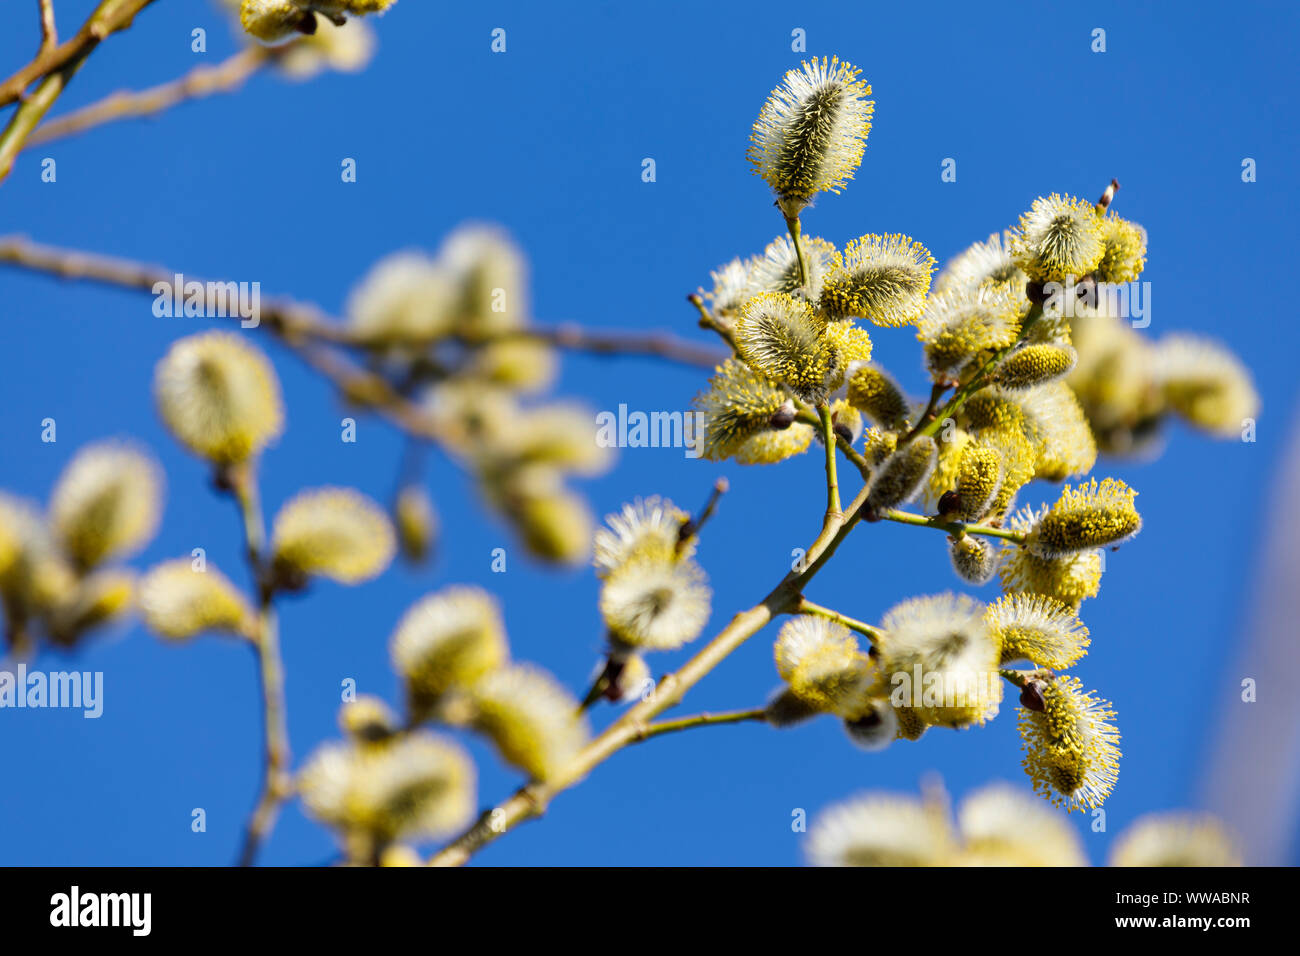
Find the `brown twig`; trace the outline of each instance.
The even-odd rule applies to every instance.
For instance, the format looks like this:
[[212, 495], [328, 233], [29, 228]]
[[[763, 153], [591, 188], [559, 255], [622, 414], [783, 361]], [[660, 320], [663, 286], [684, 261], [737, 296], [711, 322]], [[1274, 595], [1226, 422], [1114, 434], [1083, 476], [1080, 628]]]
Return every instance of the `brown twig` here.
[[52, 0], [39, 0], [39, 9], [42, 38], [38, 51], [38, 55], [44, 54], [57, 45], [57, 29], [55, 19], [55, 13]]
[[214, 66], [200, 65], [176, 80], [138, 91], [119, 91], [81, 109], [45, 122], [27, 139], [26, 148], [74, 135], [113, 121], [151, 116], [166, 110], [182, 102], [236, 90], [260, 69], [276, 60], [286, 48], [251, 46]]
[[98, 6], [73, 37], [64, 43], [42, 48], [34, 59], [0, 84], [0, 107], [22, 100], [29, 87], [41, 80], [64, 70], [73, 64], [84, 60], [104, 38], [130, 26], [136, 14], [156, 0], [102, 0]]
[[[152, 292], [156, 284], [174, 282], [176, 271], [126, 259], [37, 244], [21, 236], [0, 237], [0, 262], [69, 279], [87, 280], [120, 287]], [[532, 326], [504, 333], [503, 338], [531, 338], [574, 351], [587, 351], [595, 354], [657, 357], [695, 366], [713, 367], [720, 357], [712, 350], [663, 333], [631, 333], [586, 328], [571, 322], [552, 326]], [[263, 304], [261, 322], [295, 346], [308, 339], [341, 345], [357, 345], [348, 329], [315, 306], [285, 298]]]

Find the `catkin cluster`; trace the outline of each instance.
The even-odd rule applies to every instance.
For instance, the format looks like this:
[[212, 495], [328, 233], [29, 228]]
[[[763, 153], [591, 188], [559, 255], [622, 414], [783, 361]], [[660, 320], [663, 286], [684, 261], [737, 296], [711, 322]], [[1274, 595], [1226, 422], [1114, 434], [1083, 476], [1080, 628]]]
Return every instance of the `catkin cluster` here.
[[[419, 405], [438, 429], [441, 447], [475, 475], [486, 501], [512, 525], [529, 551], [545, 561], [574, 565], [590, 555], [593, 521], [585, 502], [568, 487], [569, 478], [598, 475], [611, 465], [611, 450], [597, 443], [593, 414], [577, 403], [530, 401], [550, 386], [557, 366], [553, 346], [531, 334], [527, 264], [517, 246], [499, 228], [474, 224], [454, 230], [434, 256], [412, 251], [396, 253], [377, 264], [352, 292], [346, 308], [346, 336], [403, 395]], [[426, 505], [417, 486], [399, 493], [396, 514], [408, 554], [427, 551]]]
[[[1114, 184], [1098, 204], [1058, 194], [1036, 199], [1014, 226], [960, 252], [932, 279], [935, 261], [925, 246], [907, 235], [870, 233], [843, 245], [803, 234], [799, 218], [817, 192], [841, 190], [861, 162], [872, 106], [856, 69], [833, 59], [793, 69], [764, 105], [754, 130], [750, 161], [775, 192], [788, 232], [751, 258], [736, 258], [712, 273], [712, 289], [700, 291], [701, 326], [716, 330], [734, 349], [695, 401], [706, 422], [706, 458], [764, 465], [790, 458], [831, 437], [867, 484], [860, 517], [918, 523], [948, 531], [948, 552], [957, 578], [973, 586], [1000, 579], [1004, 595], [990, 606], [954, 593], [903, 601], [875, 628], [834, 612], [798, 615], [781, 627], [774, 654], [784, 688], [767, 707], [766, 720], [781, 727], [824, 712], [839, 718], [856, 744], [875, 750], [896, 739], [916, 740], [930, 727], [969, 727], [997, 715], [1004, 682], [1018, 688], [1026, 771], [1041, 794], [1071, 809], [1098, 806], [1115, 785], [1119, 754], [1112, 710], [1062, 671], [1083, 657], [1090, 639], [1077, 611], [1100, 588], [1101, 550], [1131, 539], [1141, 527], [1134, 491], [1115, 479], [1086, 479], [1101, 449], [1115, 449], [1119, 431], [1146, 432], [1151, 419], [1172, 410], [1208, 430], [1230, 431], [1255, 410], [1249, 378], [1221, 349], [1174, 335], [1149, 353], [1125, 324], [1104, 312], [1102, 290], [1139, 279], [1146, 261], [1146, 232], [1113, 212]], [[871, 361], [871, 340], [859, 321], [884, 329], [913, 326], [929, 381], [929, 400], [913, 398], [891, 372]], [[1067, 484], [1052, 505], [1018, 507], [1033, 481]], [[917, 500], [928, 514], [919, 519], [897, 509]]]
[[145, 546], [154, 537], [160, 518], [164, 485], [162, 473], [152, 457], [134, 445], [116, 440], [94, 442], [80, 449], [64, 468], [44, 508], [37, 502], [0, 492], [0, 597], [8, 652], [27, 656], [45, 642], [68, 648], [130, 609], [136, 589], [135, 575], [119, 563]]

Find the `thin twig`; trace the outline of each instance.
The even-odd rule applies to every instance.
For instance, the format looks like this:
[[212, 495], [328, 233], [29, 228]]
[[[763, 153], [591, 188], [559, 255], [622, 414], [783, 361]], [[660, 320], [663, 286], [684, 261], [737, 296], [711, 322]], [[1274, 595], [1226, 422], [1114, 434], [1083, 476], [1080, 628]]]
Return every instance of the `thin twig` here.
[[885, 520], [914, 526], [927, 527], [946, 532], [952, 535], [973, 534], [1004, 539], [1023, 544], [1026, 534], [1003, 528], [951, 520], [941, 517], [928, 517], [894, 509], [881, 511], [879, 516]]
[[667, 734], [698, 727], [726, 725], [754, 721], [765, 721], [767, 714], [766, 707], [747, 710], [714, 714], [702, 713], [686, 717], [652, 723], [640, 728], [637, 735], [632, 742], [637, 743]]
[[250, 46], [215, 66], [201, 65], [175, 80], [139, 91], [119, 91], [85, 107], [45, 122], [28, 138], [25, 149], [74, 135], [113, 121], [150, 116], [166, 110], [182, 102], [235, 91], [259, 70], [279, 57], [287, 47]]
[[243, 524], [248, 561], [259, 591], [257, 627], [254, 636], [263, 705], [264, 743], [263, 779], [258, 800], [250, 817], [238, 861], [240, 866], [251, 866], [262, 843], [272, 830], [281, 805], [291, 792], [290, 756], [284, 686], [284, 670], [278, 635], [278, 623], [273, 605], [273, 593], [265, 563], [265, 526], [255, 474], [251, 463], [230, 469], [225, 478], [238, 504]]
[[98, 6], [73, 37], [64, 43], [42, 49], [34, 59], [0, 84], [0, 108], [23, 99], [28, 88], [39, 81], [62, 71], [74, 63], [81, 63], [104, 38], [130, 26], [136, 14], [156, 0], [102, 0]]
[[42, 39], [38, 51], [38, 56], [46, 53], [57, 44], [57, 30], [53, 0], [39, 0], [39, 10]]
[[[137, 261], [39, 244], [20, 236], [0, 237], [0, 262], [69, 279], [88, 280], [152, 293], [157, 284], [173, 284], [177, 271]], [[506, 332], [492, 339], [475, 340], [476, 345], [505, 338], [529, 338], [550, 343], [565, 349], [601, 354], [658, 357], [702, 367], [713, 367], [722, 357], [714, 350], [683, 341], [665, 333], [633, 333], [585, 328], [574, 323], [562, 323], [555, 326], [532, 326]], [[308, 338], [340, 345], [358, 345], [348, 329], [312, 304], [282, 298], [262, 303], [261, 322], [292, 345]], [[206, 289], [210, 283], [194, 279]]]

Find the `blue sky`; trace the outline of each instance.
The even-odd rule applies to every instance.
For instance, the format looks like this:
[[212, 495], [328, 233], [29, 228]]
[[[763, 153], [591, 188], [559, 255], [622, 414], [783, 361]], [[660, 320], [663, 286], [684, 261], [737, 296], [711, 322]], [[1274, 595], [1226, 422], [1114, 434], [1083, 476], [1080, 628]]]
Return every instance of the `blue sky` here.
[[[766, 94], [802, 56], [791, 51], [791, 30], [805, 29], [808, 55], [836, 54], [862, 67], [876, 99], [875, 123], [857, 179], [804, 214], [804, 232], [842, 243], [865, 232], [908, 232], [942, 260], [1014, 221], [1036, 196], [1058, 190], [1095, 198], [1112, 176], [1123, 184], [1115, 207], [1150, 230], [1151, 334], [1188, 329], [1224, 339], [1254, 371], [1263, 402], [1256, 443], [1217, 442], [1175, 427], [1158, 462], [1097, 465], [1139, 489], [1145, 531], [1110, 559], [1101, 594], [1082, 608], [1094, 645], [1075, 672], [1117, 708], [1125, 753], [1104, 834], [1073, 816], [1093, 860], [1140, 813], [1194, 805], [1209, 744], [1206, 715], [1229, 700], [1228, 652], [1242, 639], [1273, 484], [1297, 408], [1293, 361], [1300, 343], [1285, 267], [1296, 251], [1295, 9], [1283, 4], [1028, 4], [600, 4], [558, 12], [531, 4], [444, 5], [404, 0], [378, 22], [379, 56], [366, 72], [296, 84], [262, 74], [238, 94], [184, 106], [153, 121], [122, 123], [24, 154], [0, 193], [0, 231], [250, 282], [340, 311], [350, 286], [382, 255], [403, 247], [430, 247], [467, 218], [503, 223], [530, 255], [537, 318], [631, 329], [664, 328], [707, 343], [684, 299], [722, 261], [761, 250], [783, 227], [766, 188], [744, 164], [749, 128]], [[168, 648], [134, 625], [67, 658], [44, 653], [33, 667], [104, 672], [104, 717], [57, 711], [0, 711], [6, 782], [0, 790], [0, 864], [227, 864], [259, 784], [258, 690], [250, 653], [216, 638]], [[994, 779], [1024, 784], [1012, 706], [989, 726], [862, 754], [830, 718], [786, 732], [742, 725], [675, 735], [618, 754], [547, 813], [480, 854], [484, 864], [794, 864], [802, 860], [790, 816], [875, 787], [915, 792], [923, 775], [937, 771], [957, 798]], [[158, 423], [149, 393], [153, 367], [173, 339], [209, 326], [209, 320], [154, 318], [149, 297], [0, 270], [0, 488], [42, 498], [79, 445], [105, 436], [132, 435], [159, 455], [169, 480], [163, 531], [134, 564], [141, 567], [198, 547], [238, 578], [239, 536], [230, 504], [210, 491], [203, 465], [181, 452]], [[282, 608], [291, 733], [298, 759], [334, 733], [341, 679], [396, 701], [386, 646], [394, 622], [414, 599], [446, 583], [475, 582], [500, 592], [515, 656], [540, 662], [578, 690], [601, 646], [596, 583], [590, 571], [554, 572], [529, 563], [454, 466], [435, 456], [429, 482], [445, 526], [437, 563], [352, 589], [323, 584]], [[720, 473], [733, 484], [699, 550], [715, 591], [712, 630], [762, 597], [816, 532], [825, 497], [816, 454], [761, 470], [689, 460], [675, 449], [626, 449], [610, 474], [582, 485], [600, 515], [637, 495], [662, 494], [695, 508]], [[288, 431], [264, 461], [264, 497], [271, 510], [302, 486], [347, 483], [383, 499], [390, 492], [402, 443], [386, 425], [363, 418], [356, 444], [339, 442], [340, 409], [328, 388], [264, 335], [288, 397]], [[55, 112], [123, 88], [148, 86], [234, 52], [237, 41], [216, 3], [160, 2], [94, 54]], [[941, 535], [920, 528], [864, 525], [817, 580], [808, 597], [872, 622], [902, 598], [956, 588]], [[649, 360], [566, 357], [558, 390], [598, 409], [680, 409], [705, 382], [701, 372]], [[683, 711], [757, 705], [775, 685], [770, 628], [751, 641], [692, 692]], [[316, 863], [332, 854], [331, 836], [290, 807], [262, 856], [270, 864]], [[916, 340], [902, 330], [874, 335], [878, 357], [918, 391], [924, 386]], [[0, 48], [5, 74], [31, 57], [36, 20], [8, 10]], [[484, 805], [513, 791], [518, 778], [475, 742]], [[61, 0], [65, 35], [93, 5]], [[492, 548], [511, 548], [507, 574], [490, 572]], [[192, 28], [208, 28], [208, 54], [190, 52]], [[339, 182], [342, 158], [358, 160], [358, 183]], [[57, 159], [57, 183], [40, 182], [39, 159]], [[489, 51], [492, 28], [507, 29], [507, 53]], [[45, 417], [58, 420], [58, 442], [39, 441]], [[1256, 159], [1258, 182], [1241, 182], [1242, 158]], [[957, 182], [941, 182], [941, 161], [957, 159]], [[1031, 486], [1021, 500], [1054, 499], [1053, 488]], [[190, 832], [195, 807], [206, 810], [207, 833]], [[656, 182], [641, 181], [643, 158], [656, 159]], [[1096, 27], [1106, 29], [1106, 53], [1090, 51]], [[686, 652], [654, 659], [660, 670], [679, 664]]]

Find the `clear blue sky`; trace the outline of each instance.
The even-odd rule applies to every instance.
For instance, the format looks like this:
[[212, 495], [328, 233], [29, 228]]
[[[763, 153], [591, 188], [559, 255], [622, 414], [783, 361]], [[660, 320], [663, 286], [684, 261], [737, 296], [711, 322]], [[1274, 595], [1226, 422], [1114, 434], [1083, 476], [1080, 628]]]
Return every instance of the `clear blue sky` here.
[[[1154, 335], [1182, 328], [1224, 338], [1254, 370], [1264, 403], [1256, 443], [1215, 442], [1176, 427], [1159, 462], [1098, 466], [1138, 487], [1146, 530], [1110, 559], [1100, 598], [1083, 605], [1094, 646], [1076, 673], [1116, 704], [1126, 752], [1104, 835], [1073, 815], [1094, 861], [1137, 814], [1194, 804], [1227, 649], [1240, 640], [1274, 472], [1296, 411], [1295, 357], [1300, 346], [1290, 280], [1297, 218], [1294, 40], [1300, 23], [1291, 4], [747, 4], [444, 4], [404, 0], [378, 22], [379, 57], [362, 76], [329, 75], [303, 86], [260, 75], [244, 91], [25, 153], [0, 192], [0, 230], [249, 282], [339, 311], [351, 284], [381, 255], [406, 246], [432, 246], [465, 218], [502, 222], [532, 256], [537, 317], [621, 328], [667, 328], [706, 342], [683, 298], [729, 257], [757, 252], [782, 229], [766, 188], [744, 165], [749, 128], [768, 92], [801, 57], [789, 49], [792, 28], [806, 29], [809, 55], [836, 54], [863, 67], [878, 107], [863, 166], [845, 194], [827, 197], [805, 215], [805, 231], [841, 242], [866, 232], [909, 232], [942, 260], [1010, 223], [1037, 195], [1059, 190], [1094, 197], [1117, 176], [1117, 210], [1149, 228]], [[53, 711], [0, 711], [0, 864], [228, 864], [259, 782], [258, 692], [250, 653], [214, 638], [173, 649], [134, 627], [69, 659], [46, 653], [33, 666], [104, 671], [105, 716]], [[915, 792], [922, 775], [937, 770], [957, 797], [998, 778], [1025, 784], [1011, 703], [991, 726], [862, 754], [830, 718], [784, 733], [746, 725], [682, 734], [627, 751], [478, 859], [491, 864], [794, 864], [802, 859], [789, 819], [871, 787]], [[149, 297], [0, 270], [0, 488], [42, 498], [79, 445], [110, 435], [134, 435], [158, 454], [169, 477], [164, 529], [136, 566], [204, 548], [217, 564], [238, 573], [239, 538], [230, 505], [209, 490], [203, 465], [178, 450], [157, 421], [149, 391], [153, 367], [171, 340], [209, 326], [209, 320], [153, 318]], [[433, 568], [395, 571], [357, 590], [323, 584], [282, 610], [292, 740], [298, 759], [334, 733], [341, 679], [396, 700], [385, 644], [397, 616], [417, 597], [448, 582], [477, 582], [501, 592], [515, 655], [540, 662], [576, 690], [587, 678], [601, 643], [595, 580], [587, 570], [557, 574], [514, 557], [505, 576], [490, 573], [490, 550], [512, 542], [453, 466], [436, 458], [430, 477], [446, 534]], [[694, 508], [720, 473], [733, 484], [699, 551], [715, 590], [713, 629], [764, 595], [814, 533], [824, 501], [816, 455], [761, 470], [687, 460], [678, 450], [626, 449], [611, 474], [583, 486], [601, 515], [636, 495], [661, 493]], [[302, 486], [341, 482], [386, 498], [401, 446], [391, 429], [365, 418], [356, 445], [338, 441], [340, 410], [327, 388], [264, 336], [288, 394], [288, 432], [265, 459], [265, 498], [272, 508]], [[162, 0], [94, 55], [56, 110], [171, 78], [237, 47], [217, 4]], [[809, 595], [872, 622], [902, 597], [956, 588], [941, 534], [879, 524], [859, 529]], [[559, 390], [600, 408], [679, 409], [705, 382], [701, 373], [650, 361], [565, 358]], [[775, 686], [770, 629], [753, 640], [690, 694], [690, 709], [754, 706]], [[284, 816], [262, 859], [288, 865], [325, 860], [332, 838], [293, 807]], [[35, 4], [9, 3], [0, 35], [0, 73], [26, 62], [36, 45]], [[876, 335], [877, 356], [921, 390], [916, 341], [901, 331]], [[518, 779], [475, 743], [484, 805], [512, 791]], [[92, 4], [59, 0], [65, 33]], [[190, 29], [208, 28], [208, 54], [190, 53]], [[39, 158], [57, 158], [58, 183], [40, 183]], [[341, 158], [358, 159], [359, 183], [340, 183]], [[492, 28], [507, 29], [508, 53], [489, 52]], [[40, 443], [43, 418], [58, 419], [58, 443]], [[1240, 181], [1242, 158], [1258, 161], [1258, 183]], [[943, 158], [957, 159], [958, 182], [940, 182]], [[207, 810], [207, 833], [190, 832], [194, 807]], [[642, 158], [656, 159], [657, 183], [641, 182]], [[1090, 52], [1093, 28], [1106, 29], [1107, 52]], [[1023, 500], [1055, 497], [1034, 485]]]

